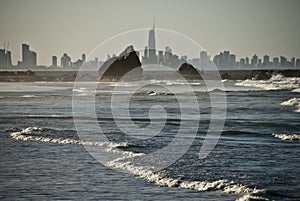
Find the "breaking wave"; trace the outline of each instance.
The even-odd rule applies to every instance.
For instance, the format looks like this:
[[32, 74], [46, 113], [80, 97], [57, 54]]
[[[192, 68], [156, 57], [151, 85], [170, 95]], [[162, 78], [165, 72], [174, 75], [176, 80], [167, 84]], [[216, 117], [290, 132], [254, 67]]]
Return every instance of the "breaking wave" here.
[[300, 140], [300, 135], [294, 134], [274, 134], [276, 133], [272, 134], [273, 137], [274, 135], [274, 137], [282, 140], [291, 141], [296, 141]]
[[34, 135], [33, 132], [37, 132], [41, 134], [43, 130], [43, 128], [33, 127], [28, 127], [20, 131], [14, 132], [9, 135], [13, 138], [13, 139], [25, 141], [36, 141], [53, 143], [60, 144], [76, 144], [80, 145], [99, 146], [105, 146], [109, 148], [114, 148], [122, 146], [127, 146], [127, 142], [120, 143], [110, 142], [90, 141], [86, 141], [78, 140], [70, 138], [59, 138], [45, 137], [41, 135]]
[[269, 80], [254, 80], [248, 79], [241, 82], [236, 83], [235, 85], [237, 86], [252, 87], [260, 88], [266, 90], [292, 90], [299, 89], [300, 83], [300, 78], [296, 77], [286, 77], [280, 74], [275, 74], [277, 75], [273, 75]]
[[[202, 192], [205, 191], [218, 191], [229, 194], [245, 194], [242, 198], [246, 196], [249, 198], [256, 198], [256, 200], [266, 199], [265, 198], [259, 197], [254, 195], [262, 193], [265, 193], [265, 190], [258, 189], [239, 184], [232, 181], [226, 180], [224, 179], [210, 182], [208, 181], [190, 181], [179, 178], [172, 178], [167, 176], [162, 172], [156, 172], [150, 168], [142, 166], [138, 166], [129, 161], [127, 161], [128, 157], [124, 157], [108, 162], [106, 166], [123, 170], [132, 174], [139, 178], [140, 178], [148, 182], [155, 183], [156, 185], [168, 187], [178, 187], [178, 188], [194, 190]], [[241, 201], [241, 198], [237, 199]]]
[[90, 145], [88, 146], [104, 146], [108, 148], [104, 150], [108, 152], [124, 155], [122, 157], [118, 158], [109, 162], [105, 164], [107, 167], [116, 168], [125, 171], [134, 175], [135, 176], [148, 182], [150, 182], [160, 186], [170, 187], [174, 187], [199, 191], [201, 192], [206, 191], [218, 191], [223, 193], [232, 194], [242, 195], [242, 197], [238, 198], [237, 201], [252, 200], [269, 200], [257, 195], [265, 193], [265, 190], [253, 188], [224, 179], [213, 181], [191, 181], [180, 178], [173, 178], [168, 176], [162, 171], [154, 171], [154, 168], [151, 168], [137, 165], [129, 160], [145, 154], [141, 153], [137, 153], [120, 149], [120, 147], [125, 147], [129, 145], [125, 142], [118, 143], [114, 142], [86, 141], [78, 140], [70, 138], [61, 138], [47, 137], [43, 136], [44, 128], [32, 127], [28, 127], [16, 132], [9, 133], [11, 137], [16, 140], [29, 141], [34, 141], [50, 143], [63, 144]]
[[296, 106], [296, 110], [293, 111], [295, 112], [300, 112], [300, 98], [293, 98], [291, 99], [290, 99], [281, 103], [280, 105], [290, 107], [294, 106], [295, 108]]

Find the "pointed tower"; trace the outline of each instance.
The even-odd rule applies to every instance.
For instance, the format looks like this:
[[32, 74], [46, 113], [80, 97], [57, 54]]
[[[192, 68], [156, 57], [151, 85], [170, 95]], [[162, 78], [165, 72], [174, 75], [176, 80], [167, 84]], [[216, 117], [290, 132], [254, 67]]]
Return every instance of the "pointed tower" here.
[[153, 28], [149, 30], [149, 34], [148, 43], [149, 53], [150, 53], [149, 55], [150, 57], [154, 55], [155, 55], [156, 46], [155, 45], [155, 20], [154, 18], [153, 24]]

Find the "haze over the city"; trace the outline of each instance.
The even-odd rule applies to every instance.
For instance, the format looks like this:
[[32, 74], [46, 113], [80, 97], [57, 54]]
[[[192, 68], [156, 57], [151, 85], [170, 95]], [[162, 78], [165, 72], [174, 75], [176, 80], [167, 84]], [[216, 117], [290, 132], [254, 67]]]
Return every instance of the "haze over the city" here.
[[224, 50], [229, 50], [236, 54], [238, 58], [256, 54], [261, 57], [266, 54], [273, 56], [285, 55], [287, 58], [300, 57], [300, 26], [298, 26], [300, 15], [299, 9], [300, 1], [294, 0], [200, 0], [181, 1], [177, 0], [155, 1], [144, 1], [132, 0], [128, 1], [72, 0], [37, 1], [31, 0], [0, 0], [0, 7], [0, 45], [1, 49], [3, 41], [9, 41], [9, 48], [12, 52], [13, 65], [21, 58], [21, 43], [29, 43], [32, 49], [38, 52], [38, 65], [51, 65], [51, 55], [61, 56], [66, 52], [73, 58], [80, 58], [83, 53], [89, 53], [100, 43], [113, 36], [129, 30], [147, 27], [151, 28], [153, 19], [155, 16], [157, 27], [172, 30], [183, 34], [191, 38], [207, 50], [210, 55], [215, 55]]

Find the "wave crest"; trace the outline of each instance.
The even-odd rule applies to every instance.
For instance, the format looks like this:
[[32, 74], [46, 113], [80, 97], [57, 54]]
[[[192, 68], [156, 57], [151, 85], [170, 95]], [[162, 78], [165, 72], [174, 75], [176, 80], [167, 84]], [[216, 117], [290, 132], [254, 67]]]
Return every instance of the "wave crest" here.
[[276, 133], [272, 134], [272, 136], [274, 136], [276, 138], [283, 140], [296, 141], [300, 140], [300, 135], [294, 134], [274, 134]]
[[281, 103], [280, 105], [289, 107], [294, 106], [298, 109], [294, 110], [294, 112], [300, 112], [300, 98], [293, 98], [291, 99], [290, 99]]
[[256, 80], [248, 79], [241, 82], [236, 83], [235, 85], [237, 86], [250, 87], [254, 87], [266, 90], [294, 90], [298, 88], [299, 88], [300, 82], [300, 78], [296, 77], [286, 77], [280, 74], [275, 74], [277, 75], [273, 75], [269, 80]]
[[110, 142], [104, 141], [106, 142], [96, 141], [85, 141], [68, 138], [59, 138], [45, 137], [41, 135], [34, 135], [33, 133], [34, 131], [42, 134], [43, 128], [33, 127], [28, 127], [20, 131], [14, 132], [9, 135], [13, 138], [13, 139], [25, 141], [34, 141], [47, 142], [59, 144], [76, 144], [80, 145], [99, 146], [105, 146], [109, 148], [114, 148], [122, 146], [127, 146], [127, 143], [125, 142], [118, 143], [114, 142]]

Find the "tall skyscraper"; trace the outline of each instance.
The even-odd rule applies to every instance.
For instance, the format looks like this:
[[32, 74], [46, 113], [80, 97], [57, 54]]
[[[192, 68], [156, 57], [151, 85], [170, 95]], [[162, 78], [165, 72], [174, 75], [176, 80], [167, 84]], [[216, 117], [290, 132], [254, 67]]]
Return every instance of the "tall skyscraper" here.
[[12, 65], [11, 52], [6, 50], [5, 47], [4, 49], [0, 49], [0, 67], [11, 67]]
[[6, 58], [5, 49], [0, 49], [0, 67], [6, 67]]
[[23, 45], [22, 43], [22, 63], [21, 61], [22, 66], [27, 67], [33, 67], [37, 66], [37, 56], [36, 52], [32, 51], [30, 51], [29, 46], [29, 45], [24, 43]]
[[52, 67], [57, 67], [57, 57], [56, 56], [52, 56]]
[[30, 59], [29, 53], [30, 55], [29, 50], [29, 45], [25, 44], [22, 44], [22, 65], [24, 66], [28, 66], [29, 64], [29, 57]]
[[[148, 47], [150, 51], [149, 54], [150, 52], [150, 57], [151, 55], [152, 54], [153, 54], [151, 50], [157, 50], [156, 49], [155, 40], [155, 23], [154, 21], [153, 28], [149, 30], [148, 43]], [[154, 52], [155, 55], [155, 51]]]
[[61, 67], [66, 68], [72, 67], [71, 66], [71, 57], [68, 56], [67, 53], [64, 53], [62, 57], [61, 58]]
[[149, 30], [148, 41], [148, 47], [145, 48], [144, 55], [142, 58], [142, 61], [143, 65], [152, 64], [159, 64], [158, 57], [156, 54], [155, 33], [155, 21], [153, 24], [153, 28]]

